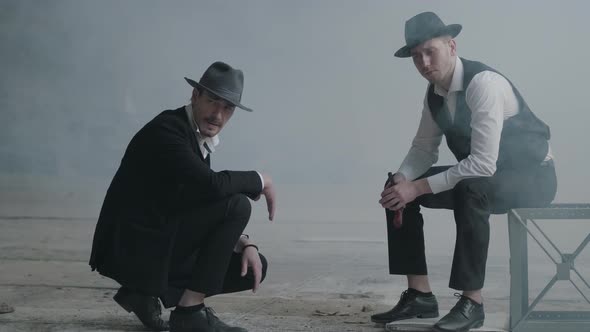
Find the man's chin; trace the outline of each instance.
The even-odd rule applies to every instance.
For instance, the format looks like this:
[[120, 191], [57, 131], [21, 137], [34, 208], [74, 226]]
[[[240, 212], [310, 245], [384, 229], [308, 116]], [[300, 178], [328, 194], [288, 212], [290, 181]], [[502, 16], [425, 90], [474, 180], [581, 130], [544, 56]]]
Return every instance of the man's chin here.
[[439, 84], [440, 80], [437, 79], [437, 77], [429, 76], [424, 76], [424, 77], [429, 83], [434, 84]]
[[206, 137], [212, 137], [216, 136], [219, 132], [221, 130], [216, 130], [206, 129], [201, 131], [201, 135], [205, 136]]

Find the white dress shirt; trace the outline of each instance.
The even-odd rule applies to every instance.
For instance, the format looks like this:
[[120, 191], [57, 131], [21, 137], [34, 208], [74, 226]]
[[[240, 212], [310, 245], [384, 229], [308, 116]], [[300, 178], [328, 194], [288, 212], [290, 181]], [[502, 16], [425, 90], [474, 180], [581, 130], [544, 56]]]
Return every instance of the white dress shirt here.
[[[519, 103], [510, 83], [503, 76], [491, 71], [483, 71], [475, 75], [467, 87], [465, 93], [466, 104], [471, 111], [471, 152], [469, 156], [444, 172], [428, 177], [427, 180], [433, 193], [437, 193], [451, 189], [461, 180], [466, 178], [491, 176], [495, 173], [503, 124], [505, 120], [519, 113]], [[428, 92], [426, 92], [420, 123], [411, 147], [398, 171], [411, 181], [423, 174], [438, 160], [438, 148], [442, 140], [443, 132], [433, 118], [428, 105]], [[438, 85], [434, 86], [434, 92], [443, 97], [452, 119], [455, 113], [457, 93], [463, 90], [464, 71], [462, 62], [457, 55], [451, 84], [448, 91]], [[551, 159], [551, 150], [545, 160]]]
[[[192, 104], [187, 104], [185, 108], [189, 122], [196, 136], [199, 147], [204, 159], [206, 159], [208, 155], [215, 151], [215, 147], [219, 144], [220, 140], [218, 135], [211, 137], [201, 135], [200, 131], [196, 122], [194, 119], [192, 108]], [[260, 178], [262, 186], [262, 191], [264, 188], [264, 181], [262, 176], [260, 172], [257, 172]]]

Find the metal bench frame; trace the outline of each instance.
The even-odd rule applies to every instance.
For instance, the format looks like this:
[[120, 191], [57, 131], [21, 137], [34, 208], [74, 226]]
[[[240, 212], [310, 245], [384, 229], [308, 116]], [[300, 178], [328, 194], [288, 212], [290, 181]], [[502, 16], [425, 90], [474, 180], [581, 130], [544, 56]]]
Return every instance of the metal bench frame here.
[[[589, 304], [590, 300], [571, 278], [572, 271], [589, 290], [590, 285], [579, 272], [574, 263], [575, 259], [590, 242], [590, 232], [573, 253], [563, 253], [539, 226], [535, 219], [590, 219], [590, 204], [553, 204], [545, 208], [527, 208], [513, 209], [508, 212], [508, 219], [510, 250], [510, 272], [511, 276], [510, 289], [510, 331], [517, 332], [552, 332], [556, 331], [565, 332], [573, 332], [590, 331], [590, 311], [534, 311], [535, 308], [557, 281], [568, 280]], [[556, 266], [556, 273], [550, 281], [531, 303], [529, 302], [527, 233], [533, 238]], [[560, 258], [556, 259], [548, 252], [549, 245], [544, 245], [532, 231], [533, 227], [541, 234]]]

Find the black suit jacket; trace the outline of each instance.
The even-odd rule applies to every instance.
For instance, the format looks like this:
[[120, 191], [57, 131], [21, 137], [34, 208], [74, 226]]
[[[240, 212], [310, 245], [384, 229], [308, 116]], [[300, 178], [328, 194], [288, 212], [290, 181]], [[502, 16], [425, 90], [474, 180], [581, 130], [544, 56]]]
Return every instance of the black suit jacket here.
[[168, 110], [161, 113], [148, 123], [134, 136], [129, 144], [119, 167], [108, 189], [95, 231], [90, 262], [92, 268], [124, 285], [142, 290], [150, 294], [158, 295], [167, 287], [170, 256], [177, 226], [186, 210], [241, 192], [252, 198], [260, 194], [262, 186], [259, 175], [254, 171], [227, 171], [215, 172], [210, 167], [209, 158], [204, 159], [199, 149], [196, 137], [189, 123], [184, 107], [174, 110]]

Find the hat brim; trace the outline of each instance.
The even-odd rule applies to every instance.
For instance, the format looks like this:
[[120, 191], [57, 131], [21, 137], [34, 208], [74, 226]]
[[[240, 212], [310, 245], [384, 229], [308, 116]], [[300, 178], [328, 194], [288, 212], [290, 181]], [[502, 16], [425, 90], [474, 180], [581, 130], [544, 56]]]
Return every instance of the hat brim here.
[[459, 24], [451, 24], [446, 26], [442, 29], [418, 42], [411, 45], [404, 46], [395, 52], [394, 56], [401, 58], [406, 58], [411, 56], [411, 49], [415, 47], [428, 40], [445, 35], [449, 35], [454, 39], [461, 31], [463, 27]]
[[210, 93], [216, 96], [237, 107], [249, 112], [253, 112], [253, 110], [239, 103], [229, 100], [218, 94], [217, 93], [206, 86], [199, 83], [189, 78], [185, 77], [184, 78], [189, 84], [195, 88], [201, 88], [205, 89]]

